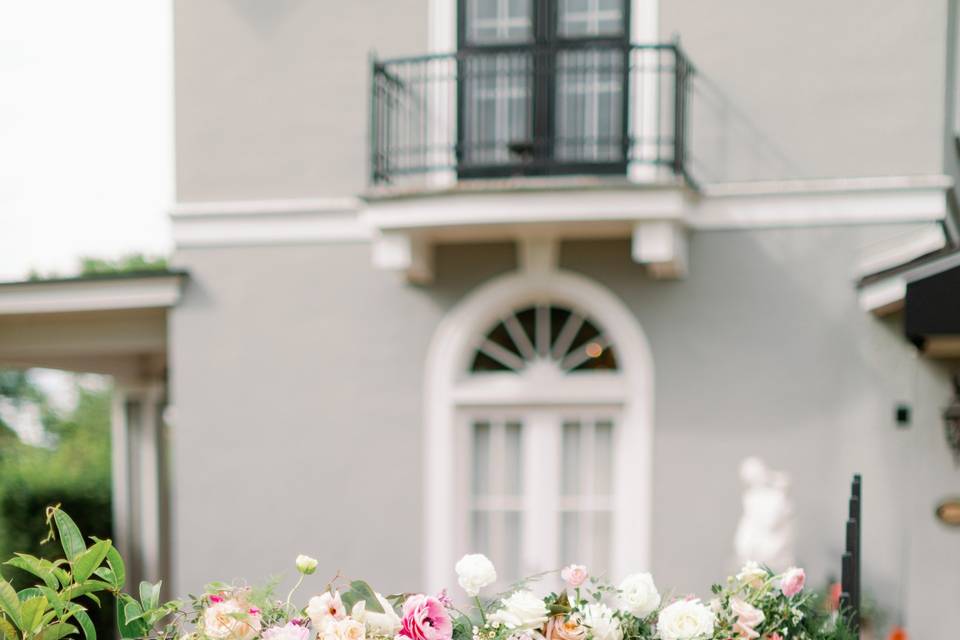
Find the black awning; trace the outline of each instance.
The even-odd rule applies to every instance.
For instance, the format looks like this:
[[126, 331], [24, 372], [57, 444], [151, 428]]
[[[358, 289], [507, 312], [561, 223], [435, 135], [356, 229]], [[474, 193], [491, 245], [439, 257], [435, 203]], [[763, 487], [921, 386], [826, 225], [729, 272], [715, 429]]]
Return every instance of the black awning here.
[[960, 265], [907, 283], [904, 307], [904, 329], [907, 338], [921, 349], [933, 338], [960, 338]]

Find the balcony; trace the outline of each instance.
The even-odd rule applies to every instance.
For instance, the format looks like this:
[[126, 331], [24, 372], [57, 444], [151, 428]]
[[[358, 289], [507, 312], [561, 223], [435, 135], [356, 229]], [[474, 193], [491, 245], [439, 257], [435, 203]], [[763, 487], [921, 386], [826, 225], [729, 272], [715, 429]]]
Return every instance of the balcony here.
[[482, 50], [373, 61], [371, 107], [371, 181], [374, 187], [446, 188], [473, 179], [546, 176], [621, 176], [640, 183], [662, 182], [667, 178], [697, 187], [688, 166], [688, 116], [694, 68], [677, 44], [615, 44], [586, 41], [549, 46], [486, 48]]

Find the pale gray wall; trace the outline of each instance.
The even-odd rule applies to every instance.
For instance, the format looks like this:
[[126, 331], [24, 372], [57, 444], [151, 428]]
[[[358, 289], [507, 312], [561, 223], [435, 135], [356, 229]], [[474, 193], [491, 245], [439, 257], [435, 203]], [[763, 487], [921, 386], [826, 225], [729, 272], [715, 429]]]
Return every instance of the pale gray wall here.
[[427, 21], [427, 0], [176, 0], [174, 24], [175, 44], [177, 195], [179, 201], [290, 198], [332, 195], [354, 195], [366, 185], [369, 69], [369, 54], [375, 49], [381, 56], [425, 53]]
[[[851, 275], [860, 250], [904, 227], [698, 232], [691, 239], [691, 277], [680, 282], [653, 281], [630, 259], [628, 242], [570, 242], [562, 246], [562, 266], [584, 273], [612, 289], [634, 311], [651, 344], [655, 363], [656, 407], [654, 463], [653, 569], [662, 588], [700, 591], [732, 570], [731, 542], [740, 506], [736, 464], [747, 454], [758, 454], [792, 474], [799, 526], [799, 552], [815, 586], [838, 572], [849, 478], [855, 470], [865, 473], [865, 588], [888, 606], [898, 606], [901, 588], [909, 589], [907, 622], [917, 638], [948, 638], [940, 629], [960, 623], [955, 601], [960, 591], [960, 535], [940, 528], [931, 516], [935, 500], [960, 488], [943, 439], [938, 412], [950, 395], [946, 375], [937, 365], [915, 358], [896, 327], [873, 318], [858, 308]], [[183, 301], [171, 314], [176, 591], [197, 590], [205, 581], [244, 577], [254, 582], [288, 565], [298, 552], [315, 553], [323, 577], [339, 568], [384, 590], [411, 589], [420, 584], [423, 499], [421, 483], [424, 358], [431, 335], [446, 311], [478, 284], [515, 266], [512, 248], [501, 244], [440, 247], [435, 285], [415, 288], [371, 267], [367, 244], [340, 245], [181, 251], [176, 261], [192, 273]], [[898, 432], [891, 418], [895, 401], [910, 401], [915, 412], [912, 428]]]
[[[868, 3], [806, 2], [660, 0], [660, 39], [677, 34], [701, 73], [693, 103], [693, 154], [701, 181], [942, 173], [947, 3], [880, 0]], [[175, 4], [177, 196], [180, 201], [282, 198], [357, 194], [366, 185], [369, 75], [368, 53], [376, 49], [381, 57], [427, 53], [428, 0], [367, 0], [348, 2], [329, 0], [177, 0]]]
[[662, 39], [677, 35], [699, 71], [693, 103], [692, 153], [702, 180], [713, 181], [923, 174], [942, 173], [942, 134], [946, 72], [947, 0], [920, 2], [881, 0], [867, 3], [818, 0], [801, 2], [660, 0], [660, 27]]

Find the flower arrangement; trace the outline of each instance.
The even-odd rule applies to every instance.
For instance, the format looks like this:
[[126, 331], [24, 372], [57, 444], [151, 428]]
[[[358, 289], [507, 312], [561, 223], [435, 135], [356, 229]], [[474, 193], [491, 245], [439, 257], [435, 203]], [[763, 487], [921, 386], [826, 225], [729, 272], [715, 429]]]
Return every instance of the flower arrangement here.
[[213, 583], [187, 601], [159, 602], [160, 584], [140, 583], [137, 597], [124, 592], [124, 562], [108, 540], [95, 540], [88, 547], [72, 519], [55, 506], [46, 513], [51, 539], [59, 534], [66, 558], [53, 562], [19, 553], [6, 563], [31, 573], [42, 581], [18, 593], [0, 577], [0, 635], [3, 640], [58, 640], [83, 633], [87, 640], [97, 640], [87, 609], [99, 601], [97, 592], [108, 592], [117, 599], [117, 620], [121, 638], [160, 640], [784, 640], [847, 640], [854, 637], [840, 616], [827, 616], [814, 605], [815, 594], [804, 591], [805, 573], [794, 567], [780, 575], [751, 562], [723, 586], [715, 584], [711, 601], [704, 602], [692, 596], [677, 598], [662, 597], [650, 573], [634, 573], [615, 585], [589, 573], [587, 566], [571, 565], [560, 571], [563, 587], [542, 597], [533, 592], [531, 578], [506, 592], [484, 600], [480, 593], [497, 581], [495, 565], [482, 554], [465, 555], [455, 566], [459, 585], [471, 600], [471, 607], [458, 608], [444, 590], [440, 594], [408, 593], [383, 596], [361, 580], [346, 581], [336, 576], [303, 605], [293, 604], [293, 597], [306, 578], [317, 571], [317, 560], [299, 555], [295, 563], [300, 579], [284, 600], [275, 597], [272, 590]]

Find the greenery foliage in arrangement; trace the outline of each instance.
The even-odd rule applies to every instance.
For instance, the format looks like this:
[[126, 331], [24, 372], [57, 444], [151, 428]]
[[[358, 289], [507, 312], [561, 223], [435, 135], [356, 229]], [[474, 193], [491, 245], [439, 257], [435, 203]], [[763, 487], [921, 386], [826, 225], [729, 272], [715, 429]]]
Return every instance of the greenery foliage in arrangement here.
[[445, 590], [436, 595], [409, 593], [382, 596], [360, 579], [343, 584], [338, 575], [303, 607], [291, 600], [306, 577], [316, 572], [317, 560], [303, 555], [295, 560], [301, 578], [283, 601], [274, 597], [272, 587], [258, 590], [221, 583], [210, 584], [200, 596], [189, 596], [188, 601], [160, 602], [160, 583], [141, 582], [134, 596], [124, 591], [125, 565], [110, 541], [93, 537], [86, 541], [75, 523], [58, 505], [47, 509], [48, 541], [58, 537], [65, 557], [54, 560], [19, 553], [5, 563], [33, 575], [36, 584], [19, 590], [0, 578], [0, 637], [4, 640], [57, 640], [82, 634], [89, 640], [98, 637], [88, 610], [110, 596], [116, 601], [116, 622], [121, 638], [161, 640], [648, 640], [853, 640], [842, 614], [828, 614], [814, 605], [816, 594], [804, 591], [805, 573], [794, 567], [779, 575], [749, 562], [738, 575], [713, 588], [714, 598], [705, 604], [692, 596], [664, 601], [648, 573], [629, 574], [617, 587], [589, 574], [586, 567], [572, 564], [561, 571], [562, 588], [543, 597], [533, 592], [528, 584], [555, 572], [531, 578], [484, 602], [479, 592], [497, 581], [494, 565], [482, 554], [465, 555], [456, 565], [458, 582], [473, 603], [471, 610], [455, 606]]

